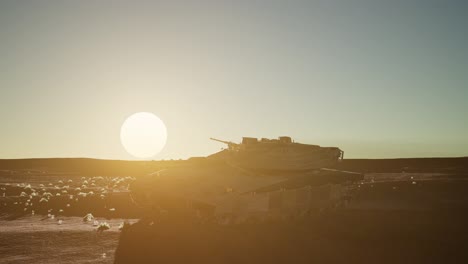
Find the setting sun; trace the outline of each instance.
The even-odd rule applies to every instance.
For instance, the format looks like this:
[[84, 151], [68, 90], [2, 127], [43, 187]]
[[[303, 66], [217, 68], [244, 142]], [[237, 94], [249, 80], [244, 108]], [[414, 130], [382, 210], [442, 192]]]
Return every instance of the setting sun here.
[[152, 113], [144, 112], [140, 112], [132, 115], [126, 119], [121, 128], [120, 136], [122, 144], [128, 153], [138, 158], [149, 158], [154, 156], [160, 152], [165, 146], [167, 137], [167, 130], [165, 125], [162, 120]]

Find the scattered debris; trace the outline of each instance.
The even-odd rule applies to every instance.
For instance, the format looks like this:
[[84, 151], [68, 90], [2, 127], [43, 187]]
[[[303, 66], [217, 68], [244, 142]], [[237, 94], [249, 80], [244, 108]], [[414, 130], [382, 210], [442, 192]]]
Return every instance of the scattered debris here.
[[90, 213], [89, 213], [83, 217], [83, 222], [90, 222], [94, 220], [95, 219], [93, 215]]
[[97, 232], [100, 232], [101, 233], [106, 230], [110, 229], [110, 225], [106, 222], [103, 222], [99, 224], [97, 228]]

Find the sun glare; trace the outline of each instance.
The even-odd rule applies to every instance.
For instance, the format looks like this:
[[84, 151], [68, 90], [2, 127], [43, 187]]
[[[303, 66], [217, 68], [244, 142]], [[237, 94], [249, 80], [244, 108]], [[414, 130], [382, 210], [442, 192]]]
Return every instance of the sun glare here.
[[160, 152], [165, 146], [167, 138], [167, 130], [165, 125], [162, 120], [152, 113], [144, 112], [140, 112], [132, 115], [126, 119], [121, 128], [120, 136], [122, 144], [128, 153], [138, 158], [151, 158]]

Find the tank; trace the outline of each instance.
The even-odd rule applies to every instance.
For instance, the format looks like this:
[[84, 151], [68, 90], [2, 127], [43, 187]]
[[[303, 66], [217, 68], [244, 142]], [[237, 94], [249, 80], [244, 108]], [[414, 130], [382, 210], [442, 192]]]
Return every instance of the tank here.
[[348, 173], [335, 172], [324, 171], [324, 169], [343, 159], [343, 151], [335, 147], [321, 147], [317, 145], [304, 144], [292, 141], [290, 137], [285, 136], [274, 139], [244, 137], [241, 143], [237, 143], [210, 138], [228, 146], [223, 150], [206, 157], [191, 158], [174, 166], [161, 167], [159, 171], [140, 177], [131, 185], [132, 197], [137, 205], [148, 208], [161, 208], [182, 214], [194, 209], [212, 213], [216, 207], [223, 203], [233, 195], [245, 195], [270, 188], [275, 188], [283, 184], [297, 188], [303, 185], [316, 185], [330, 183], [344, 182], [356, 177]]
[[271, 139], [263, 138], [259, 139], [251, 137], [243, 137], [242, 142], [238, 143], [211, 138], [210, 139], [227, 145], [226, 149], [211, 156], [211, 158], [220, 158], [225, 160], [229, 165], [254, 172], [269, 174], [290, 172], [296, 172], [301, 173], [330, 166], [343, 159], [343, 151], [336, 147], [325, 147], [295, 142], [289, 136], [282, 136], [276, 139]]

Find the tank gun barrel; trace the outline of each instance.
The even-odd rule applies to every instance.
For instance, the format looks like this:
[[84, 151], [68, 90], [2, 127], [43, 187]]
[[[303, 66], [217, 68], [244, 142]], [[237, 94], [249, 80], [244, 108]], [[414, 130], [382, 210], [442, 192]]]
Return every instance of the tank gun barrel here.
[[210, 138], [211, 140], [227, 144], [229, 147], [239, 146], [237, 145], [239, 144], [235, 143], [228, 141], [221, 140], [213, 138]]

